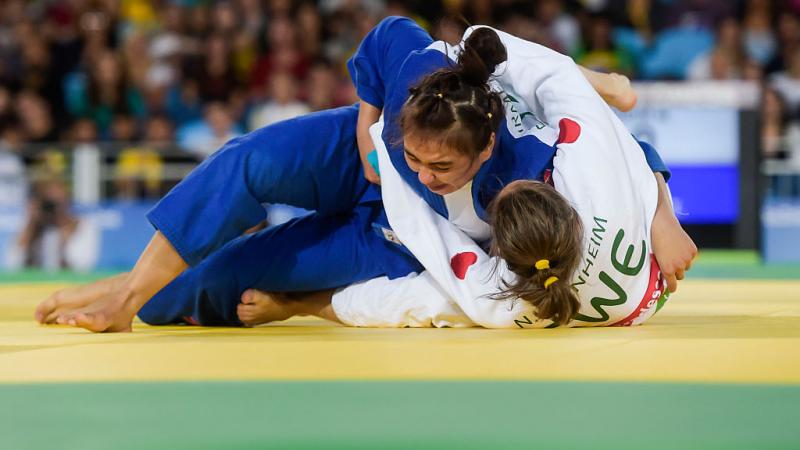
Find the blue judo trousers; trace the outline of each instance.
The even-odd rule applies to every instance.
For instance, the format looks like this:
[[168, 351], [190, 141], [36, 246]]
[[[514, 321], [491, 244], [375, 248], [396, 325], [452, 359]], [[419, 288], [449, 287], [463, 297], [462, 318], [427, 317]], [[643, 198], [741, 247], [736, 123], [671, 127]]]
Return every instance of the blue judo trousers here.
[[[379, 188], [365, 180], [356, 144], [357, 107], [351, 106], [311, 114], [272, 125], [231, 141], [205, 161], [160, 201], [148, 215], [150, 222], [162, 233], [191, 267], [153, 297], [139, 312], [140, 319], [149, 324], [167, 324], [188, 321], [206, 325], [242, 325], [235, 314], [242, 292], [250, 288], [278, 292], [307, 291], [334, 288], [381, 276], [395, 278], [422, 271], [422, 267], [405, 248], [386, 239], [385, 232], [389, 227], [381, 201]], [[262, 203], [282, 203], [315, 211], [310, 214], [250, 235], [241, 236], [242, 232], [264, 220], [265, 214]]]

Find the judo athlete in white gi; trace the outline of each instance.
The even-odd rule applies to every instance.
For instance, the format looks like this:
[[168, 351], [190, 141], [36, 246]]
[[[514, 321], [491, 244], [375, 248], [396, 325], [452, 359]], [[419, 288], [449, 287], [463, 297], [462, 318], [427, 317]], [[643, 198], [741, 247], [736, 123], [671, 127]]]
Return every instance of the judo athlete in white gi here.
[[[169, 322], [186, 316], [202, 324], [241, 324], [236, 317], [238, 298], [248, 286], [265, 290], [301, 291], [341, 287], [383, 275], [394, 279], [423, 269], [406, 247], [398, 244], [381, 208], [376, 210], [374, 191], [353, 179], [354, 168], [358, 163], [353, 126], [354, 110], [344, 109], [315, 115], [266, 128], [229, 143], [177, 187], [148, 216], [159, 230], [131, 273], [87, 288], [58, 293], [37, 307], [36, 318], [41, 322], [69, 323], [95, 331], [129, 331], [132, 317], [158, 292], [158, 300], [147, 305], [149, 317]], [[532, 116], [545, 117], [549, 113], [540, 106], [525, 117], [509, 89], [505, 109], [513, 114], [502, 127], [502, 110], [479, 119], [494, 126], [488, 152], [468, 179], [451, 184], [427, 184], [405, 160], [402, 144], [388, 155], [405, 183], [443, 220], [447, 217], [478, 240], [488, 238], [485, 209], [502, 187], [516, 180], [541, 179], [549, 174], [557, 135]], [[437, 48], [428, 35], [407, 19], [391, 18], [384, 21], [364, 42], [351, 67], [360, 95], [388, 116], [398, 117], [413, 81], [451, 63], [442, 58], [445, 47]], [[237, 240], [234, 236], [261, 219], [258, 212], [262, 201], [283, 201], [318, 210], [317, 215]], [[475, 264], [463, 266], [467, 274], [485, 266], [485, 253], [475, 253]], [[653, 169], [663, 166], [653, 150], [643, 146]], [[543, 103], [554, 99], [514, 86], [519, 96], [539, 95]], [[574, 128], [561, 127], [562, 145], [574, 137]], [[396, 31], [414, 37], [409, 41], [390, 39]], [[304, 264], [293, 264], [275, 255], [303, 259]], [[375, 241], [373, 229], [383, 237], [383, 243]], [[309, 130], [322, 132], [325, 136], [309, 136]], [[195, 313], [204, 314], [207, 320], [196, 320]], [[395, 262], [375, 257], [375, 251]], [[645, 167], [644, 174], [652, 179], [652, 172]], [[349, 264], [342, 264], [342, 256], [347, 256]], [[395, 246], [397, 251], [387, 250], [386, 245]], [[486, 89], [475, 86], [472, 93]], [[591, 99], [600, 99], [593, 90]], [[537, 106], [532, 98], [524, 101]]]
[[[639, 324], [651, 317], [666, 298], [666, 287], [651, 252], [650, 226], [658, 203], [657, 186], [638, 145], [610, 108], [601, 100], [570, 59], [542, 46], [497, 31], [508, 52], [508, 61], [496, 69], [495, 76], [501, 89], [510, 87], [548, 126], [562, 130], [552, 176], [556, 189], [564, 195], [578, 212], [584, 227], [584, 261], [570, 282], [578, 292], [581, 303], [579, 314], [568, 325], [598, 326]], [[392, 230], [427, 269], [423, 274], [393, 281], [378, 279], [342, 290], [333, 297], [333, 309], [341, 321], [353, 325], [419, 325], [420, 319], [407, 311], [418, 311], [426, 305], [428, 314], [420, 323], [441, 324], [436, 317], [445, 316], [447, 325], [480, 325], [486, 327], [544, 327], [552, 325], [551, 321], [538, 319], [530, 304], [520, 300], [487, 301], [504, 281], [514, 277], [502, 260], [494, 261], [461, 230], [434, 213], [397, 175], [379, 138], [381, 123], [371, 133], [379, 151], [384, 203]], [[456, 273], [459, 258], [473, 261], [463, 273]], [[400, 308], [392, 308], [386, 297], [395, 300]]]

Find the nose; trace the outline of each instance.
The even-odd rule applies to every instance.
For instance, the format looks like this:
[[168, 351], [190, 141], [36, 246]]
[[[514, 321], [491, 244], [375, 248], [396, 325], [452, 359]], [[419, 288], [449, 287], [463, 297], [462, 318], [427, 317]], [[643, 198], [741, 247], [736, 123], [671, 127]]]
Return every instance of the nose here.
[[420, 182], [426, 186], [432, 184], [435, 180], [435, 178], [431, 171], [423, 167], [419, 170], [418, 174], [418, 178]]

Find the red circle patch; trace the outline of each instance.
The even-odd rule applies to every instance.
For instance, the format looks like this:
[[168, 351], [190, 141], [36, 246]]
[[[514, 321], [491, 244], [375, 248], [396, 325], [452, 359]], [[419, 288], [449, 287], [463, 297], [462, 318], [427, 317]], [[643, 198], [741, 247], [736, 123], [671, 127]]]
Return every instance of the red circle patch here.
[[581, 132], [581, 128], [579, 124], [572, 120], [567, 118], [564, 118], [559, 121], [559, 135], [557, 143], [562, 144], [567, 144], [574, 143], [580, 136]]
[[453, 271], [457, 278], [463, 280], [465, 279], [466, 273], [469, 267], [474, 264], [477, 260], [477, 255], [473, 252], [463, 252], [457, 254], [451, 258], [450, 264]]

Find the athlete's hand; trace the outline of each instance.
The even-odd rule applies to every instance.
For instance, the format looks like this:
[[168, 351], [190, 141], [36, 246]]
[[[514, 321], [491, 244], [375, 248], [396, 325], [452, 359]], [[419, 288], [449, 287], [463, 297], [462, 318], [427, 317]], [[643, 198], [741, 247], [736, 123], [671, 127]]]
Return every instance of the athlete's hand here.
[[365, 178], [371, 183], [380, 185], [380, 178], [375, 169], [369, 161], [370, 155], [375, 149], [372, 139], [369, 133], [369, 127], [380, 119], [381, 110], [362, 100], [359, 105], [359, 112], [356, 131], [357, 145], [361, 161]]
[[651, 230], [653, 251], [662, 273], [667, 282], [667, 288], [669, 292], [676, 292], [678, 281], [684, 279], [685, 272], [690, 269], [693, 260], [697, 254], [697, 247], [681, 226], [673, 210], [671, 198], [665, 179], [661, 173], [654, 173], [658, 189], [658, 203]]
[[369, 139], [369, 143], [364, 146], [369, 148], [366, 150], [362, 150], [362, 146], [359, 142], [359, 153], [362, 163], [363, 170], [365, 178], [370, 182], [374, 184], [381, 185], [380, 177], [373, 166], [369, 160], [370, 154], [375, 152], [374, 146], [370, 147], [372, 141], [370, 137], [366, 137]]
[[669, 292], [677, 291], [678, 280], [684, 280], [685, 272], [690, 269], [693, 260], [697, 254], [697, 247], [681, 226], [671, 209], [658, 208], [656, 212], [652, 226], [652, 244], [654, 253], [662, 273], [666, 280]]

